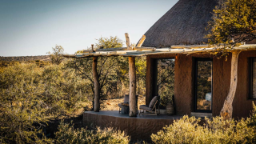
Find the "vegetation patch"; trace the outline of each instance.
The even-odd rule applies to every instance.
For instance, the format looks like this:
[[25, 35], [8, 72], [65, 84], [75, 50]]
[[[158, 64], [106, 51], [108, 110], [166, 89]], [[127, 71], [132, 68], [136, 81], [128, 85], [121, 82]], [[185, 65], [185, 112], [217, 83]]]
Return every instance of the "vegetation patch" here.
[[232, 143], [255, 143], [255, 135], [256, 137], [255, 128], [255, 119], [256, 115], [255, 114], [256, 108], [254, 105], [254, 112], [251, 118], [243, 119], [238, 121], [234, 120], [225, 120], [221, 117], [215, 117], [211, 120], [205, 117], [205, 124], [201, 125], [199, 124], [202, 122], [200, 118], [196, 119], [195, 117], [191, 117], [185, 116], [181, 119], [176, 121], [172, 124], [163, 128], [164, 129], [155, 134], [151, 134], [151, 138], [154, 143], [174, 143], [172, 144], [181, 143], [195, 143], [216, 144], [221, 143], [225, 144]]
[[130, 140], [128, 136], [126, 136], [124, 132], [114, 130], [113, 128], [106, 128], [102, 130], [103, 129], [98, 128], [95, 130], [89, 130], [85, 128], [78, 129], [74, 129], [74, 128], [71, 121], [71, 124], [66, 124], [62, 121], [59, 126], [58, 129], [59, 130], [55, 133], [56, 137], [56, 143], [59, 144], [67, 143], [70, 144], [83, 144], [92, 143], [111, 144], [117, 143], [124, 144], [128, 144]]

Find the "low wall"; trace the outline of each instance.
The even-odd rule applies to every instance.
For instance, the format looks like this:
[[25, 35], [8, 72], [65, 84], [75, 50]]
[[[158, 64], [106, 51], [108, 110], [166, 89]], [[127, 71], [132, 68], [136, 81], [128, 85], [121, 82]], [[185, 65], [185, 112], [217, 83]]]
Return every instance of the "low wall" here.
[[127, 135], [131, 136], [132, 141], [143, 140], [150, 141], [151, 139], [150, 137], [152, 133], [156, 133], [164, 127], [164, 126], [169, 125], [173, 123], [174, 119], [160, 119], [159, 116], [154, 116], [159, 118], [158, 119], [137, 117], [137, 118], [117, 116], [104, 115], [96, 114], [92, 112], [84, 112], [83, 115], [83, 122], [84, 126], [93, 124], [102, 128], [107, 127], [112, 127], [119, 130], [124, 131]]

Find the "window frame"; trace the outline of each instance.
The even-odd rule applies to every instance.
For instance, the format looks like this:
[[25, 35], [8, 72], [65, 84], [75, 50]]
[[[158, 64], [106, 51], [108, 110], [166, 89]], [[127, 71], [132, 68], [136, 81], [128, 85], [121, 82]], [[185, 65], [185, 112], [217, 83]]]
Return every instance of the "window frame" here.
[[[193, 101], [194, 105], [194, 112], [210, 113], [212, 113], [213, 103], [213, 58], [194, 58], [194, 67], [193, 65], [194, 70], [194, 74], [193, 78], [194, 80], [193, 84], [194, 86], [193, 90], [194, 96], [193, 95], [194, 103]], [[211, 110], [198, 110], [197, 107], [197, 84], [198, 68], [198, 61], [211, 61], [212, 63], [212, 67], [211, 72], [212, 76], [211, 87], [212, 98], [211, 103]]]
[[[159, 94], [159, 90], [157, 85], [158, 79], [158, 73], [159, 75], [158, 70], [158, 60], [169, 59], [175, 60], [174, 61], [174, 63], [176, 61], [175, 57], [169, 57], [165, 58], [154, 58], [155, 62], [156, 66], [155, 64], [155, 68], [156, 74], [154, 79], [155, 87], [154, 85], [155, 89], [155, 93], [157, 96], [161, 96]], [[174, 88], [175, 86], [175, 73], [174, 75]], [[174, 64], [174, 71], [175, 69], [175, 63]]]
[[256, 62], [256, 57], [250, 57], [249, 60], [249, 94], [248, 99], [251, 100], [256, 100], [256, 98], [253, 98], [253, 63]]

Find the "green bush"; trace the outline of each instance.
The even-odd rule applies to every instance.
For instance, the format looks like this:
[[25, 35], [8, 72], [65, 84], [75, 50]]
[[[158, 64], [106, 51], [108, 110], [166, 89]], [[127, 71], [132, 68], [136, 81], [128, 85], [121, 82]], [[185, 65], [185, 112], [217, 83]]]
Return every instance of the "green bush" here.
[[155, 134], [151, 134], [151, 138], [154, 143], [207, 143], [211, 144], [216, 143], [252, 143], [255, 136], [255, 129], [247, 125], [252, 121], [249, 117], [246, 120], [242, 119], [240, 121], [230, 120], [225, 121], [220, 117], [214, 117], [212, 121], [206, 118], [206, 123], [202, 126], [198, 123], [202, 120], [191, 117], [185, 116], [181, 119], [176, 121], [172, 124], [163, 128], [164, 129]]
[[[252, 102], [253, 108], [251, 119], [250, 124], [249, 122], [248, 126], [253, 127], [256, 131], [256, 106], [254, 102]], [[256, 137], [255, 135], [253, 142], [256, 143]]]
[[73, 125], [66, 124], [65, 125], [63, 121], [59, 124], [58, 131], [55, 133], [56, 141], [57, 144], [89, 144], [95, 143], [102, 144], [116, 144], [114, 143], [128, 144], [129, 142], [129, 137], [127, 136], [125, 136], [124, 132], [118, 131], [116, 131], [111, 128], [107, 128], [103, 130], [102, 130], [99, 128], [98, 127], [96, 131], [91, 130], [83, 129], [85, 128], [78, 129], [74, 129]]
[[43, 68], [38, 67], [35, 63], [27, 64], [23, 63], [0, 69], [0, 143], [49, 143], [52, 141], [44, 137], [44, 133], [42, 131], [42, 127], [51, 119], [56, 118], [59, 116], [70, 115], [83, 106], [83, 103], [87, 101], [86, 97], [82, 94], [86, 92], [85, 82], [81, 77], [74, 74], [74, 70], [64, 68], [64, 64], [56, 65], [50, 65]]

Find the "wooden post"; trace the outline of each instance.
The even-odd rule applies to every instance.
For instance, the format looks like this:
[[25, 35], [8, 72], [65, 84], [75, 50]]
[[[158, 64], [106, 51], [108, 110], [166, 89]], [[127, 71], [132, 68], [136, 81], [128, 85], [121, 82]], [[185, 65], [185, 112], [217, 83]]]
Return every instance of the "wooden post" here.
[[129, 60], [129, 80], [130, 85], [129, 90], [130, 90], [129, 95], [129, 116], [131, 117], [135, 117], [137, 116], [136, 101], [136, 77], [135, 62], [135, 57], [130, 57], [128, 58]]
[[92, 52], [94, 52], [94, 46], [95, 45], [91, 44]]
[[237, 74], [238, 76], [238, 60], [240, 52], [241, 51], [236, 51], [232, 52], [231, 68], [231, 72], [230, 87], [228, 95], [225, 100], [223, 107], [220, 113], [221, 117], [223, 117], [224, 120], [228, 120], [232, 119], [232, 115], [233, 109], [232, 105], [235, 95], [237, 87], [237, 83], [238, 79]]
[[[135, 61], [135, 57], [128, 57], [129, 61], [129, 116], [131, 117], [135, 117], [137, 116], [136, 103], [136, 78]], [[132, 49], [130, 45], [130, 41], [128, 33], [125, 33], [127, 49], [129, 50]]]
[[[137, 115], [137, 107], [136, 90], [136, 74], [135, 61], [135, 57], [129, 57], [129, 84], [130, 82], [129, 89], [129, 116], [132, 117], [136, 117]], [[125, 33], [127, 49], [132, 50], [130, 43], [130, 41], [128, 33]], [[141, 47], [146, 38], [144, 34], [136, 47]]]
[[[94, 110], [95, 112], [99, 112], [100, 106], [100, 100], [99, 102], [100, 96], [100, 90], [99, 79], [97, 71], [97, 61], [98, 57], [93, 57], [93, 64], [92, 69], [93, 73], [94, 87]], [[92, 46], [92, 51], [93, 49], [93, 44]]]
[[146, 38], [146, 36], [144, 34], [137, 45], [137, 47], [141, 47], [144, 42]]
[[127, 49], [130, 50], [132, 49], [130, 43], [130, 41], [128, 33], [125, 33], [126, 41]]

